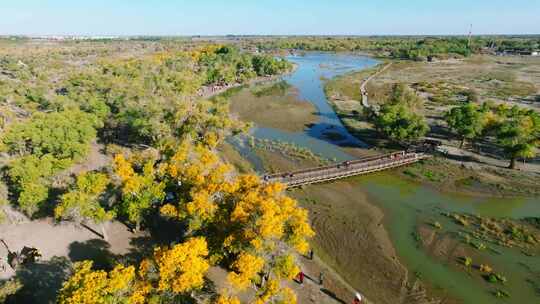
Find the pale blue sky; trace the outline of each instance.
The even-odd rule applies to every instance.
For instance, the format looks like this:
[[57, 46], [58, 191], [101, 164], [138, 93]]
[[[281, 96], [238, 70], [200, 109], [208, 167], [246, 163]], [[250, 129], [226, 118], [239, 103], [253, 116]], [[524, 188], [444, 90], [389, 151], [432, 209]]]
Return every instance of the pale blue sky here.
[[208, 35], [241, 34], [337, 34], [360, 35], [391, 34], [466, 34], [472, 22], [474, 34], [540, 34], [540, 0], [349, 0], [141, 0], [0, 0], [0, 34], [22, 34], [135, 35]]

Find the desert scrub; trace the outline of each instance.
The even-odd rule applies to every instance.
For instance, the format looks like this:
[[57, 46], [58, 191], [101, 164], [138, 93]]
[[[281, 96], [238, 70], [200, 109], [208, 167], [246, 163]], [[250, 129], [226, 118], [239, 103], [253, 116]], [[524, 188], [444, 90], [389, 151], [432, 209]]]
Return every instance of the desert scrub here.
[[367, 78], [370, 74], [375, 72], [377, 70], [373, 68], [374, 69], [369, 69], [340, 76], [334, 78], [326, 81], [324, 89], [326, 94], [329, 99], [351, 99], [360, 101], [362, 98], [360, 88], [363, 79]]
[[468, 92], [466, 87], [461, 86], [446, 82], [440, 81], [435, 82], [421, 82], [412, 85], [413, 88], [419, 91], [427, 94], [428, 99], [432, 102], [437, 104], [448, 105], [455, 104], [467, 100]]
[[467, 257], [462, 257], [462, 261], [463, 265], [467, 267], [471, 267], [473, 265], [473, 261], [471, 257], [465, 256]]
[[439, 229], [442, 229], [442, 224], [437, 221], [436, 221], [431, 224], [434, 228], [441, 230]]
[[472, 246], [477, 249], [480, 250], [484, 250], [488, 247], [483, 243], [479, 242], [471, 242]]
[[448, 170], [444, 170], [444, 166], [441, 166], [441, 160], [437, 159], [428, 159], [414, 164], [401, 171], [404, 176], [417, 180], [430, 182], [432, 183], [439, 184], [446, 180], [449, 177]]
[[[513, 219], [483, 217], [475, 215], [451, 213], [443, 213], [441, 214], [452, 219], [457, 224], [466, 228], [464, 232], [465, 234], [466, 242], [475, 248], [481, 250], [487, 249], [486, 243], [490, 243], [509, 248], [515, 247], [524, 250], [537, 250], [540, 246], [540, 232], [539, 227], [534, 225], [535, 221], [530, 219], [517, 220]], [[474, 242], [471, 238], [475, 239]]]
[[457, 214], [443, 214], [446, 215], [452, 219], [453, 219], [455, 223], [460, 225], [463, 226], [469, 226], [469, 222], [467, 218], [464, 216]]
[[496, 290], [495, 290], [493, 294], [494, 294], [495, 297], [500, 298], [510, 298], [510, 294], [507, 292], [503, 290], [499, 289], [498, 289]]
[[504, 284], [507, 282], [507, 278], [501, 274], [500, 273], [496, 273], [492, 272], [488, 274], [483, 277], [490, 283], [494, 284], [501, 283], [499, 284]]
[[8, 203], [8, 195], [9, 195], [7, 186], [4, 183], [0, 182], [0, 224], [4, 222], [6, 218], [6, 215], [4, 210], [3, 209]]

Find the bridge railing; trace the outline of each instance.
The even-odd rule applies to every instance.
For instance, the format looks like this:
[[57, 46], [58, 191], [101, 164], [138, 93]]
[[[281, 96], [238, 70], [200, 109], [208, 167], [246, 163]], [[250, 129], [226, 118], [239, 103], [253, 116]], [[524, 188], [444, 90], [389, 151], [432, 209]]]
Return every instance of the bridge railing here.
[[413, 153], [397, 152], [361, 160], [346, 162], [331, 166], [327, 166], [288, 173], [276, 174], [264, 177], [266, 182], [280, 182], [291, 186], [341, 178], [372, 172], [379, 171], [412, 163], [417, 161], [426, 157], [426, 155], [419, 153]]
[[374, 172], [401, 166], [407, 164], [417, 161], [415, 158], [407, 158], [399, 161], [393, 162], [386, 162], [378, 164], [371, 164], [371, 165], [359, 168], [356, 168], [339, 172], [325, 172], [320, 175], [306, 176], [302, 176], [295, 179], [282, 180], [282, 182], [290, 186], [313, 183], [324, 181], [332, 180], [342, 178]]
[[362, 164], [368, 162], [382, 159], [395, 157], [401, 155], [413, 154], [402, 151], [400, 152], [395, 152], [382, 155], [374, 156], [360, 159], [356, 160], [347, 161], [332, 165], [316, 167], [308, 169], [293, 171], [289, 172], [279, 173], [268, 175], [266, 175], [267, 179], [271, 179], [281, 177], [286, 174], [291, 175], [289, 174], [295, 175], [313, 172], [318, 172], [329, 169], [333, 169], [337, 166], [343, 165], [343, 166], [347, 164], [350, 165]]

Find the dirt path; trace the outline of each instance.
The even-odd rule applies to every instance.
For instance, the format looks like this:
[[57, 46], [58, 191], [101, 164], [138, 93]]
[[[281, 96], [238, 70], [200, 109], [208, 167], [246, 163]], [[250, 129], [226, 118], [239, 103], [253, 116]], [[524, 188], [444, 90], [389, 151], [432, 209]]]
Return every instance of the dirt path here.
[[[105, 251], [115, 254], [124, 254], [129, 253], [132, 248], [131, 240], [139, 236], [128, 231], [126, 227], [120, 223], [116, 222], [107, 223], [106, 226], [108, 236], [108, 240], [105, 242], [98, 236], [87, 229], [69, 222], [56, 223], [53, 219], [36, 220], [13, 224], [9, 223], [0, 225], [0, 239], [3, 239], [9, 247], [9, 251], [19, 251], [25, 246], [38, 248], [42, 255], [42, 261], [48, 261], [55, 257], [67, 257], [72, 261], [80, 260], [83, 258], [91, 258], [88, 255], [90, 251], [100, 249], [96, 245]], [[4, 265], [5, 271], [0, 272], [0, 280], [9, 278], [15, 275], [15, 271], [7, 264], [7, 256], [8, 252], [4, 246], [0, 246], [0, 263]], [[101, 230], [97, 227], [93, 227], [97, 231]]]
[[360, 88], [362, 96], [362, 105], [366, 108], [370, 108], [370, 106], [368, 100], [368, 95], [366, 87], [369, 82], [373, 79], [381, 74], [390, 67], [393, 63], [391, 62], [385, 66], [374, 74], [369, 77], [361, 84]]
[[[299, 257], [299, 265], [305, 274], [303, 285], [296, 281], [288, 281], [283, 284], [295, 291], [297, 298], [297, 303], [332, 304], [347, 304], [351, 302], [356, 291], [352, 287], [342, 280], [340, 276], [320, 259], [316, 255], [313, 260], [303, 257]], [[215, 285], [215, 291], [220, 292], [226, 290], [233, 290], [232, 286], [227, 279], [227, 271], [219, 267], [212, 267], [209, 271], [207, 276]], [[236, 295], [243, 303], [250, 303], [250, 301], [255, 295], [255, 289], [251, 288]], [[324, 275], [323, 280], [323, 284], [320, 284], [319, 277], [321, 271]], [[370, 304], [373, 302], [364, 302]]]
[[[487, 167], [507, 168], [509, 164], [509, 160], [505, 159], [500, 159], [483, 155], [475, 152], [457, 147], [453, 145], [442, 145], [440, 148], [445, 151], [449, 161], [462, 165], [467, 165], [467, 167], [477, 170], [481, 170]], [[518, 161], [518, 167], [522, 170], [528, 172], [540, 173], [540, 162], [536, 161], [530, 161], [523, 163]], [[460, 160], [454, 160], [456, 159], [462, 159]]]

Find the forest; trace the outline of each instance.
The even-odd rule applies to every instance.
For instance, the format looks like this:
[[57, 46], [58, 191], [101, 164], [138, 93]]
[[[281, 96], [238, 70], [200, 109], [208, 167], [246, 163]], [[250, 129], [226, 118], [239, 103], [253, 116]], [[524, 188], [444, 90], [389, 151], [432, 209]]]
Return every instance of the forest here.
[[429, 57], [435, 57], [446, 58], [450, 56], [467, 57], [472, 54], [481, 52], [485, 48], [495, 49], [499, 51], [509, 50], [524, 51], [538, 50], [540, 46], [540, 38], [530, 37], [512, 37], [478, 36], [473, 37], [469, 43], [469, 38], [464, 36], [440, 37], [425, 37], [407, 36], [401, 37], [394, 37], [292, 37], [277, 39], [272, 39], [259, 43], [258, 47], [264, 50], [272, 50], [281, 49], [305, 51], [354, 52], [364, 52], [373, 53], [379, 56], [395, 59], [406, 59], [424, 61]]
[[[244, 132], [247, 126], [229, 116], [228, 105], [221, 99], [199, 94], [205, 87], [243, 84], [255, 79], [285, 73], [293, 67], [288, 61], [268, 55], [247, 53], [233, 46], [203, 43], [194, 45], [182, 42], [159, 43], [144, 41], [135, 43], [111, 42], [58, 43], [29, 46], [26, 42], [4, 43], [0, 48], [0, 165], [2, 176], [0, 187], [0, 207], [3, 218], [6, 208], [17, 210], [34, 219], [53, 217], [58, 221], [101, 225], [103, 239], [108, 237], [104, 222], [118, 220], [137, 232], [147, 230], [156, 218], [175, 224], [174, 237], [165, 243], [157, 244], [150, 254], [119, 260], [105, 268], [85, 260], [72, 265], [71, 274], [58, 293], [57, 303], [190, 303], [206, 285], [205, 275], [210, 267], [218, 266], [228, 270], [228, 278], [235, 290], [243, 290], [250, 286], [259, 286], [253, 300], [257, 303], [295, 303], [295, 294], [282, 283], [298, 274], [295, 253], [306, 253], [309, 247], [307, 241], [314, 233], [308, 223], [307, 212], [285, 194], [283, 185], [262, 183], [257, 176], [239, 174], [218, 156], [215, 148], [227, 135]], [[7, 298], [23, 287], [17, 277], [0, 285], [0, 301]], [[210, 299], [214, 303], [239, 303], [235, 297], [225, 292]], [[100, 147], [109, 161], [96, 165], [90, 154]], [[262, 272], [267, 279], [266, 285], [259, 284]]]

